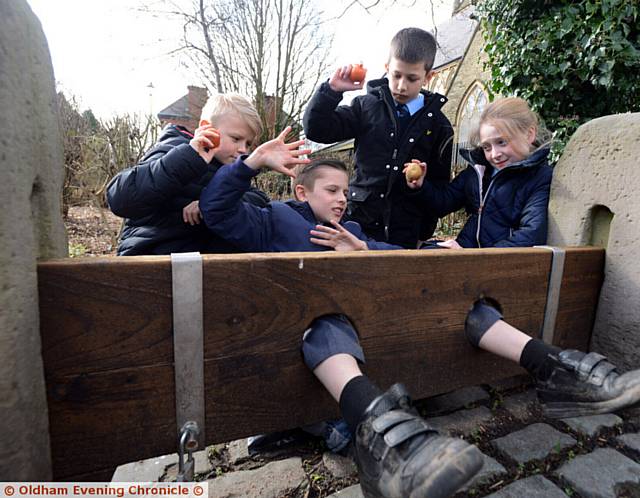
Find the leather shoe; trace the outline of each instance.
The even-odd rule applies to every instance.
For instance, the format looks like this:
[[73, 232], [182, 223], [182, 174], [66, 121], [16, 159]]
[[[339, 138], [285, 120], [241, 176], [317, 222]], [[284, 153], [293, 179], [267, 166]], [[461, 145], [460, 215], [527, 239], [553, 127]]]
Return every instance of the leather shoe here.
[[640, 399], [640, 370], [636, 370], [620, 375], [614, 365], [607, 361], [605, 357], [595, 352], [585, 353], [575, 350], [564, 350], [555, 355], [550, 355], [547, 361], [551, 362], [551, 375], [545, 380], [538, 380], [536, 388], [545, 415], [554, 418], [566, 418], [606, 413], [638, 403]]
[[363, 420], [356, 428], [355, 457], [359, 472], [361, 489], [365, 498], [425, 498], [444, 498], [450, 496], [473, 477], [484, 464], [479, 450], [461, 439], [442, 436], [417, 414], [404, 387], [397, 383], [385, 393], [374, 400], [366, 410]]

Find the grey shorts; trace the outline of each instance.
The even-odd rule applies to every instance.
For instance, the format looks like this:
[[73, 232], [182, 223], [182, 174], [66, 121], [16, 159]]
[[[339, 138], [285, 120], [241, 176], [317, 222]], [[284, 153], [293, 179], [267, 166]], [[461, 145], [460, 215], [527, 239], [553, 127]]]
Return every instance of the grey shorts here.
[[322, 362], [328, 358], [337, 354], [349, 354], [361, 363], [364, 363], [364, 355], [355, 329], [345, 315], [325, 315], [315, 319], [304, 333], [303, 338], [302, 350], [304, 361], [308, 368], [313, 370]]

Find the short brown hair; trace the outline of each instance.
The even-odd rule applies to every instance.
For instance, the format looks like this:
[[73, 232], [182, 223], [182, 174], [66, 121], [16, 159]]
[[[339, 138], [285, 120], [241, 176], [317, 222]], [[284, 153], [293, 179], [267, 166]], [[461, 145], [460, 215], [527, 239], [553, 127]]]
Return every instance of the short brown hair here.
[[391, 41], [389, 59], [393, 57], [407, 63], [413, 64], [421, 62], [424, 63], [424, 68], [428, 73], [432, 68], [434, 63], [437, 47], [436, 41], [432, 34], [419, 28], [403, 28], [395, 35]]
[[323, 158], [314, 160], [310, 163], [296, 167], [296, 178], [292, 180], [292, 187], [295, 196], [295, 189], [296, 185], [302, 185], [313, 192], [313, 190], [321, 167], [325, 167], [332, 168], [343, 172], [348, 175], [348, 170], [346, 165], [342, 161], [334, 159], [321, 159]]

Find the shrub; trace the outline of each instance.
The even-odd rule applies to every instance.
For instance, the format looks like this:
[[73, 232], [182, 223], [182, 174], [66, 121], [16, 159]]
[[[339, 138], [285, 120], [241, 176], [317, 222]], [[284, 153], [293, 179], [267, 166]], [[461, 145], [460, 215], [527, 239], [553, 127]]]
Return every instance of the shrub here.
[[564, 145], [579, 125], [599, 116], [640, 110], [640, 29], [639, 25], [640, 3], [636, 1], [617, 0], [484, 0], [477, 9], [482, 19], [491, 78], [490, 87], [495, 94], [517, 95], [527, 100], [544, 119], [548, 128], [555, 132], [554, 159], [558, 156]]

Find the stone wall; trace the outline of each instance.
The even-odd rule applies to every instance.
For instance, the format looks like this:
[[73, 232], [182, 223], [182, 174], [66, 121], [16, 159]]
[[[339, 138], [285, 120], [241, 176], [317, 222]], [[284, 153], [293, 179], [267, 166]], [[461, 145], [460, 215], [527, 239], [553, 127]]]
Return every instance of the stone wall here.
[[4, 124], [0, 142], [0, 480], [49, 480], [51, 476], [47, 413], [39, 331], [36, 262], [38, 258], [62, 257], [66, 254], [67, 244], [61, 213], [61, 195], [64, 169], [60, 130], [56, 111], [54, 81], [49, 51], [40, 23], [24, 0], [0, 0], [0, 106]]
[[549, 243], [555, 245], [603, 245], [606, 249], [605, 278], [601, 292], [592, 341], [592, 349], [607, 355], [625, 369], [637, 368], [640, 360], [640, 253], [640, 174], [638, 168], [640, 153], [640, 113], [601, 117], [581, 126], [571, 139], [555, 169], [551, 190]]

